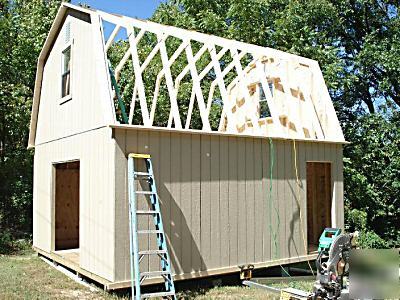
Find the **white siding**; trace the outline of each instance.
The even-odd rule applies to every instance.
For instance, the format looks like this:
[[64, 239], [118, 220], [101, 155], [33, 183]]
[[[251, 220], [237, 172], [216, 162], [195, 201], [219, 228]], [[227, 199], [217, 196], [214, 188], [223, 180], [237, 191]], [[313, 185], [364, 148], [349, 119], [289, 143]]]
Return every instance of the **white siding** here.
[[54, 219], [53, 174], [53, 164], [74, 160], [80, 160], [80, 267], [113, 282], [114, 268], [114, 209], [115, 204], [113, 179], [114, 175], [114, 144], [111, 138], [111, 129], [103, 128], [41, 145], [35, 147], [34, 175], [33, 224], [33, 242], [34, 246], [49, 253], [54, 250]]
[[[105, 110], [106, 103], [110, 101], [102, 83], [107, 75], [98, 58], [102, 49], [97, 42], [100, 34], [99, 28], [89, 23], [68, 15], [63, 25], [44, 66], [36, 135], [35, 145], [40, 144], [102, 126], [111, 123], [107, 119], [111, 110]], [[65, 26], [70, 22], [72, 60], [71, 64], [71, 91], [72, 99], [64, 103], [61, 102], [62, 51], [67, 47], [64, 34]]]

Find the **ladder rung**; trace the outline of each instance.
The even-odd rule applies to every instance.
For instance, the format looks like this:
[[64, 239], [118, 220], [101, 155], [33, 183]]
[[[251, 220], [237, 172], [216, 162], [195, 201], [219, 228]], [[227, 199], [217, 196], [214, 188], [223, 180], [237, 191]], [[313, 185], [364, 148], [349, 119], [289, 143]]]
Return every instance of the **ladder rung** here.
[[148, 234], [155, 233], [153, 234], [163, 233], [162, 230], [138, 230], [138, 233], [141, 234]]
[[135, 191], [135, 193], [139, 194], [154, 195], [156, 194], [156, 192], [150, 191]]
[[134, 175], [139, 176], [147, 176], [151, 177], [152, 175], [152, 174], [145, 172], [134, 172]]
[[165, 250], [146, 250], [142, 251], [139, 251], [139, 255], [146, 255], [161, 254], [165, 254], [168, 252]]
[[137, 209], [136, 214], [145, 215], [152, 215], [157, 214], [160, 212], [153, 210], [138, 210]]
[[154, 271], [150, 272], [141, 272], [140, 274], [141, 276], [150, 277], [158, 277], [163, 275], [167, 275], [171, 274], [170, 271]]
[[162, 292], [152, 293], [142, 294], [141, 297], [142, 299], [155, 297], [172, 296], [176, 294], [172, 291], [169, 292]]

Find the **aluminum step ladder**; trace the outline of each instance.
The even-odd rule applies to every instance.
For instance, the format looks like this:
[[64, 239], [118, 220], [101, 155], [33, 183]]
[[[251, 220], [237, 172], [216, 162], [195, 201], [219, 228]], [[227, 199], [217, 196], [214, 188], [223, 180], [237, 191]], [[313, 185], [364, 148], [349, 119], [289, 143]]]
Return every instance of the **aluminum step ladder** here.
[[[132, 287], [132, 300], [135, 296], [136, 300], [156, 297], [160, 297], [168, 299], [176, 299], [175, 290], [171, 269], [171, 265], [167, 247], [166, 238], [163, 226], [160, 207], [150, 155], [132, 153], [128, 155], [128, 174], [129, 212], [130, 234], [131, 283]], [[155, 278], [161, 276], [165, 281], [165, 291], [143, 294], [141, 292], [141, 285], [147, 279]], [[140, 263], [145, 256], [156, 256], [160, 261], [160, 270], [140, 272]], [[140, 250], [138, 235], [156, 235], [157, 249]], [[155, 229], [138, 230], [138, 217], [152, 216]], [[135, 161], [144, 160], [146, 172], [141, 172], [135, 171]], [[138, 201], [146, 201], [149, 197], [149, 210], [138, 210], [137, 205]], [[145, 183], [147, 180], [149, 190], [136, 191], [136, 183]]]

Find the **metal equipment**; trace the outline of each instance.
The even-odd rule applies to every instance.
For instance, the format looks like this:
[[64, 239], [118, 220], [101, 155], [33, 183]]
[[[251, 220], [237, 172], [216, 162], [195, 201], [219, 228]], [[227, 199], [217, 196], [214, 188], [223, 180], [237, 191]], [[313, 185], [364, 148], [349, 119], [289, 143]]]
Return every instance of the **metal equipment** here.
[[347, 280], [349, 272], [349, 262], [350, 250], [355, 246], [355, 240], [359, 233], [340, 233], [341, 229], [327, 228], [322, 234], [320, 239], [319, 252], [317, 259], [316, 258], [317, 276], [312, 293], [310, 296], [311, 299], [348, 299], [348, 291]]
[[[331, 228], [326, 228], [319, 239], [319, 253], [316, 260], [317, 274], [312, 293], [307, 292], [293, 288], [279, 289], [257, 282], [258, 279], [246, 280], [242, 283], [251, 287], [264, 289], [270, 293], [280, 294], [281, 300], [291, 299], [292, 300], [315, 300], [320, 299], [335, 300], [340, 299], [342, 300], [349, 299], [348, 285], [349, 263], [350, 250], [355, 247], [356, 240], [358, 236], [358, 232], [352, 233], [341, 233], [341, 229]], [[292, 280], [293, 276], [288, 278]]]
[[[171, 269], [170, 259], [167, 248], [166, 238], [163, 226], [159, 201], [157, 193], [150, 154], [137, 154], [131, 153], [128, 157], [128, 172], [129, 194], [129, 209], [130, 231], [130, 240], [132, 299], [134, 296], [136, 300], [158, 297], [170, 299], [176, 299], [174, 284]], [[147, 279], [154, 278], [161, 276], [165, 283], [165, 291], [145, 294], [141, 294], [141, 284]], [[160, 259], [160, 266], [161, 270], [142, 272], [140, 270], [140, 263], [143, 257], [154, 255]], [[151, 249], [139, 250], [138, 234], [150, 236], [152, 234], [156, 235], [157, 249]], [[143, 216], [152, 216], [153, 222], [155, 226], [154, 230], [138, 230], [138, 218]], [[149, 210], [137, 210], [137, 204], [138, 200], [145, 200], [150, 197]], [[144, 160], [146, 171], [142, 172], [135, 171], [135, 160]], [[140, 191], [136, 189], [135, 181], [140, 181], [143, 186], [148, 186], [149, 190], [142, 190]]]

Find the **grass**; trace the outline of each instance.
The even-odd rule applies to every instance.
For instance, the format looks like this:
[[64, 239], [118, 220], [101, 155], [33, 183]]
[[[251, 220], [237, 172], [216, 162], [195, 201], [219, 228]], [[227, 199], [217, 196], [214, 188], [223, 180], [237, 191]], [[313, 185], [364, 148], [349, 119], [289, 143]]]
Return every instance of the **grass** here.
[[[72, 280], [59, 271], [50, 266], [42, 260], [32, 250], [26, 250], [21, 253], [10, 255], [0, 255], [0, 299], [129, 299], [129, 295], [125, 293], [119, 294], [105, 292], [97, 287], [88, 288]], [[213, 299], [272, 299], [277, 297], [267, 293], [263, 290], [256, 289], [238, 286], [224, 286], [207, 289], [199, 289], [195, 291], [180, 291], [178, 294], [178, 299], [194, 299], [198, 300]], [[296, 282], [297, 286], [300, 283]]]
[[115, 296], [107, 294], [99, 289], [91, 290], [77, 283], [41, 260], [37, 255], [32, 252], [28, 252], [21, 255], [16, 255], [0, 256], [0, 299], [118, 299]]
[[291, 281], [287, 282], [283, 282], [270, 284], [270, 286], [275, 287], [281, 289], [291, 287], [289, 288], [293, 288], [309, 292], [311, 292], [313, 288], [314, 282], [315, 281]]

